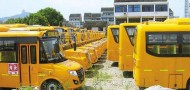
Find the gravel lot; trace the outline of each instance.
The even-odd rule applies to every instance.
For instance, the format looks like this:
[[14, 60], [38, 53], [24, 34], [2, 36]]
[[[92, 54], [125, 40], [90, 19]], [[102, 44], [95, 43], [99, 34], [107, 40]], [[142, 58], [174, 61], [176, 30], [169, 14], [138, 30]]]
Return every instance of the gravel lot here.
[[85, 86], [84, 86], [79, 90], [138, 90], [138, 87], [135, 85], [134, 80], [133, 78], [125, 78], [122, 71], [118, 69], [118, 63], [109, 61], [106, 61], [106, 53], [104, 53], [101, 58], [100, 58], [96, 64], [94, 64], [92, 68], [87, 71], [86, 72], [86, 81]]

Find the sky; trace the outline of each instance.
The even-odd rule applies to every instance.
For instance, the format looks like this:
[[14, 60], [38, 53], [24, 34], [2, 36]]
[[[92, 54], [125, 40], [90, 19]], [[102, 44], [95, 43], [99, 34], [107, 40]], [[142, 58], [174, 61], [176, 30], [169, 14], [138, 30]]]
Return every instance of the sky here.
[[[69, 15], [75, 13], [81, 13], [82, 15], [87, 12], [94, 13], [100, 13], [101, 7], [113, 7], [114, 3], [114, 0], [0, 0], [0, 18], [14, 15], [19, 14], [24, 10], [27, 12], [34, 13], [41, 9], [48, 7], [51, 7], [55, 9], [63, 14], [64, 18], [69, 19]], [[184, 4], [185, 6], [184, 0], [168, 0], [169, 2], [169, 7], [174, 11], [174, 15], [177, 16], [183, 17], [184, 15]]]

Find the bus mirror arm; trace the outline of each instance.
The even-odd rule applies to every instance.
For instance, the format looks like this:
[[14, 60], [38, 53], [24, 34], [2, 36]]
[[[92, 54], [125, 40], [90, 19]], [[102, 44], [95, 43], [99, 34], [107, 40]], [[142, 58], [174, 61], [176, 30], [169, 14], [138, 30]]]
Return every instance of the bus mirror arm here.
[[76, 42], [73, 43], [74, 51], [76, 51]]
[[54, 46], [54, 51], [55, 53], [59, 53], [60, 52], [59, 43], [56, 43]]
[[77, 47], [76, 44], [76, 36], [73, 36], [74, 41], [73, 46], [75, 52], [77, 48], [75, 47]]

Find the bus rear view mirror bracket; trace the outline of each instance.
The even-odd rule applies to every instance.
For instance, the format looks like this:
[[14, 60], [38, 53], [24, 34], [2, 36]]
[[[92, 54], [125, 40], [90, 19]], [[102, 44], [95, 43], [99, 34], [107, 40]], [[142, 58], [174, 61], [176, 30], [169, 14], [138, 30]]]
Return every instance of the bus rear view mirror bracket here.
[[55, 53], [59, 53], [60, 52], [59, 43], [57, 41], [54, 46], [54, 51]]

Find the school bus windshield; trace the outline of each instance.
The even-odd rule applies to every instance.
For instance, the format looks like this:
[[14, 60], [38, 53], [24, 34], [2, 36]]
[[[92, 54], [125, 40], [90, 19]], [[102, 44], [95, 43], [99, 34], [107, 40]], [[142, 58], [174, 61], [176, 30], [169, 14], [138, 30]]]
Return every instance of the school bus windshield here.
[[64, 30], [61, 28], [55, 28], [56, 31], [58, 31], [60, 39], [60, 43], [65, 44], [66, 43], [65, 38], [65, 32], [63, 35]]
[[57, 30], [59, 34], [60, 37], [64, 31], [62, 28], [55, 28], [56, 32]]
[[129, 38], [132, 45], [134, 45], [134, 36], [136, 32], [136, 26], [129, 26], [125, 27], [125, 29], [127, 33]]
[[65, 60], [67, 59], [63, 59], [63, 58], [60, 54], [59, 52], [55, 51], [57, 49], [54, 47], [58, 47], [56, 46], [57, 40], [58, 39], [43, 39], [41, 40], [42, 44], [42, 49], [43, 47], [42, 55], [42, 59], [41, 57], [42, 62], [58, 62], [56, 63], [61, 62]]

